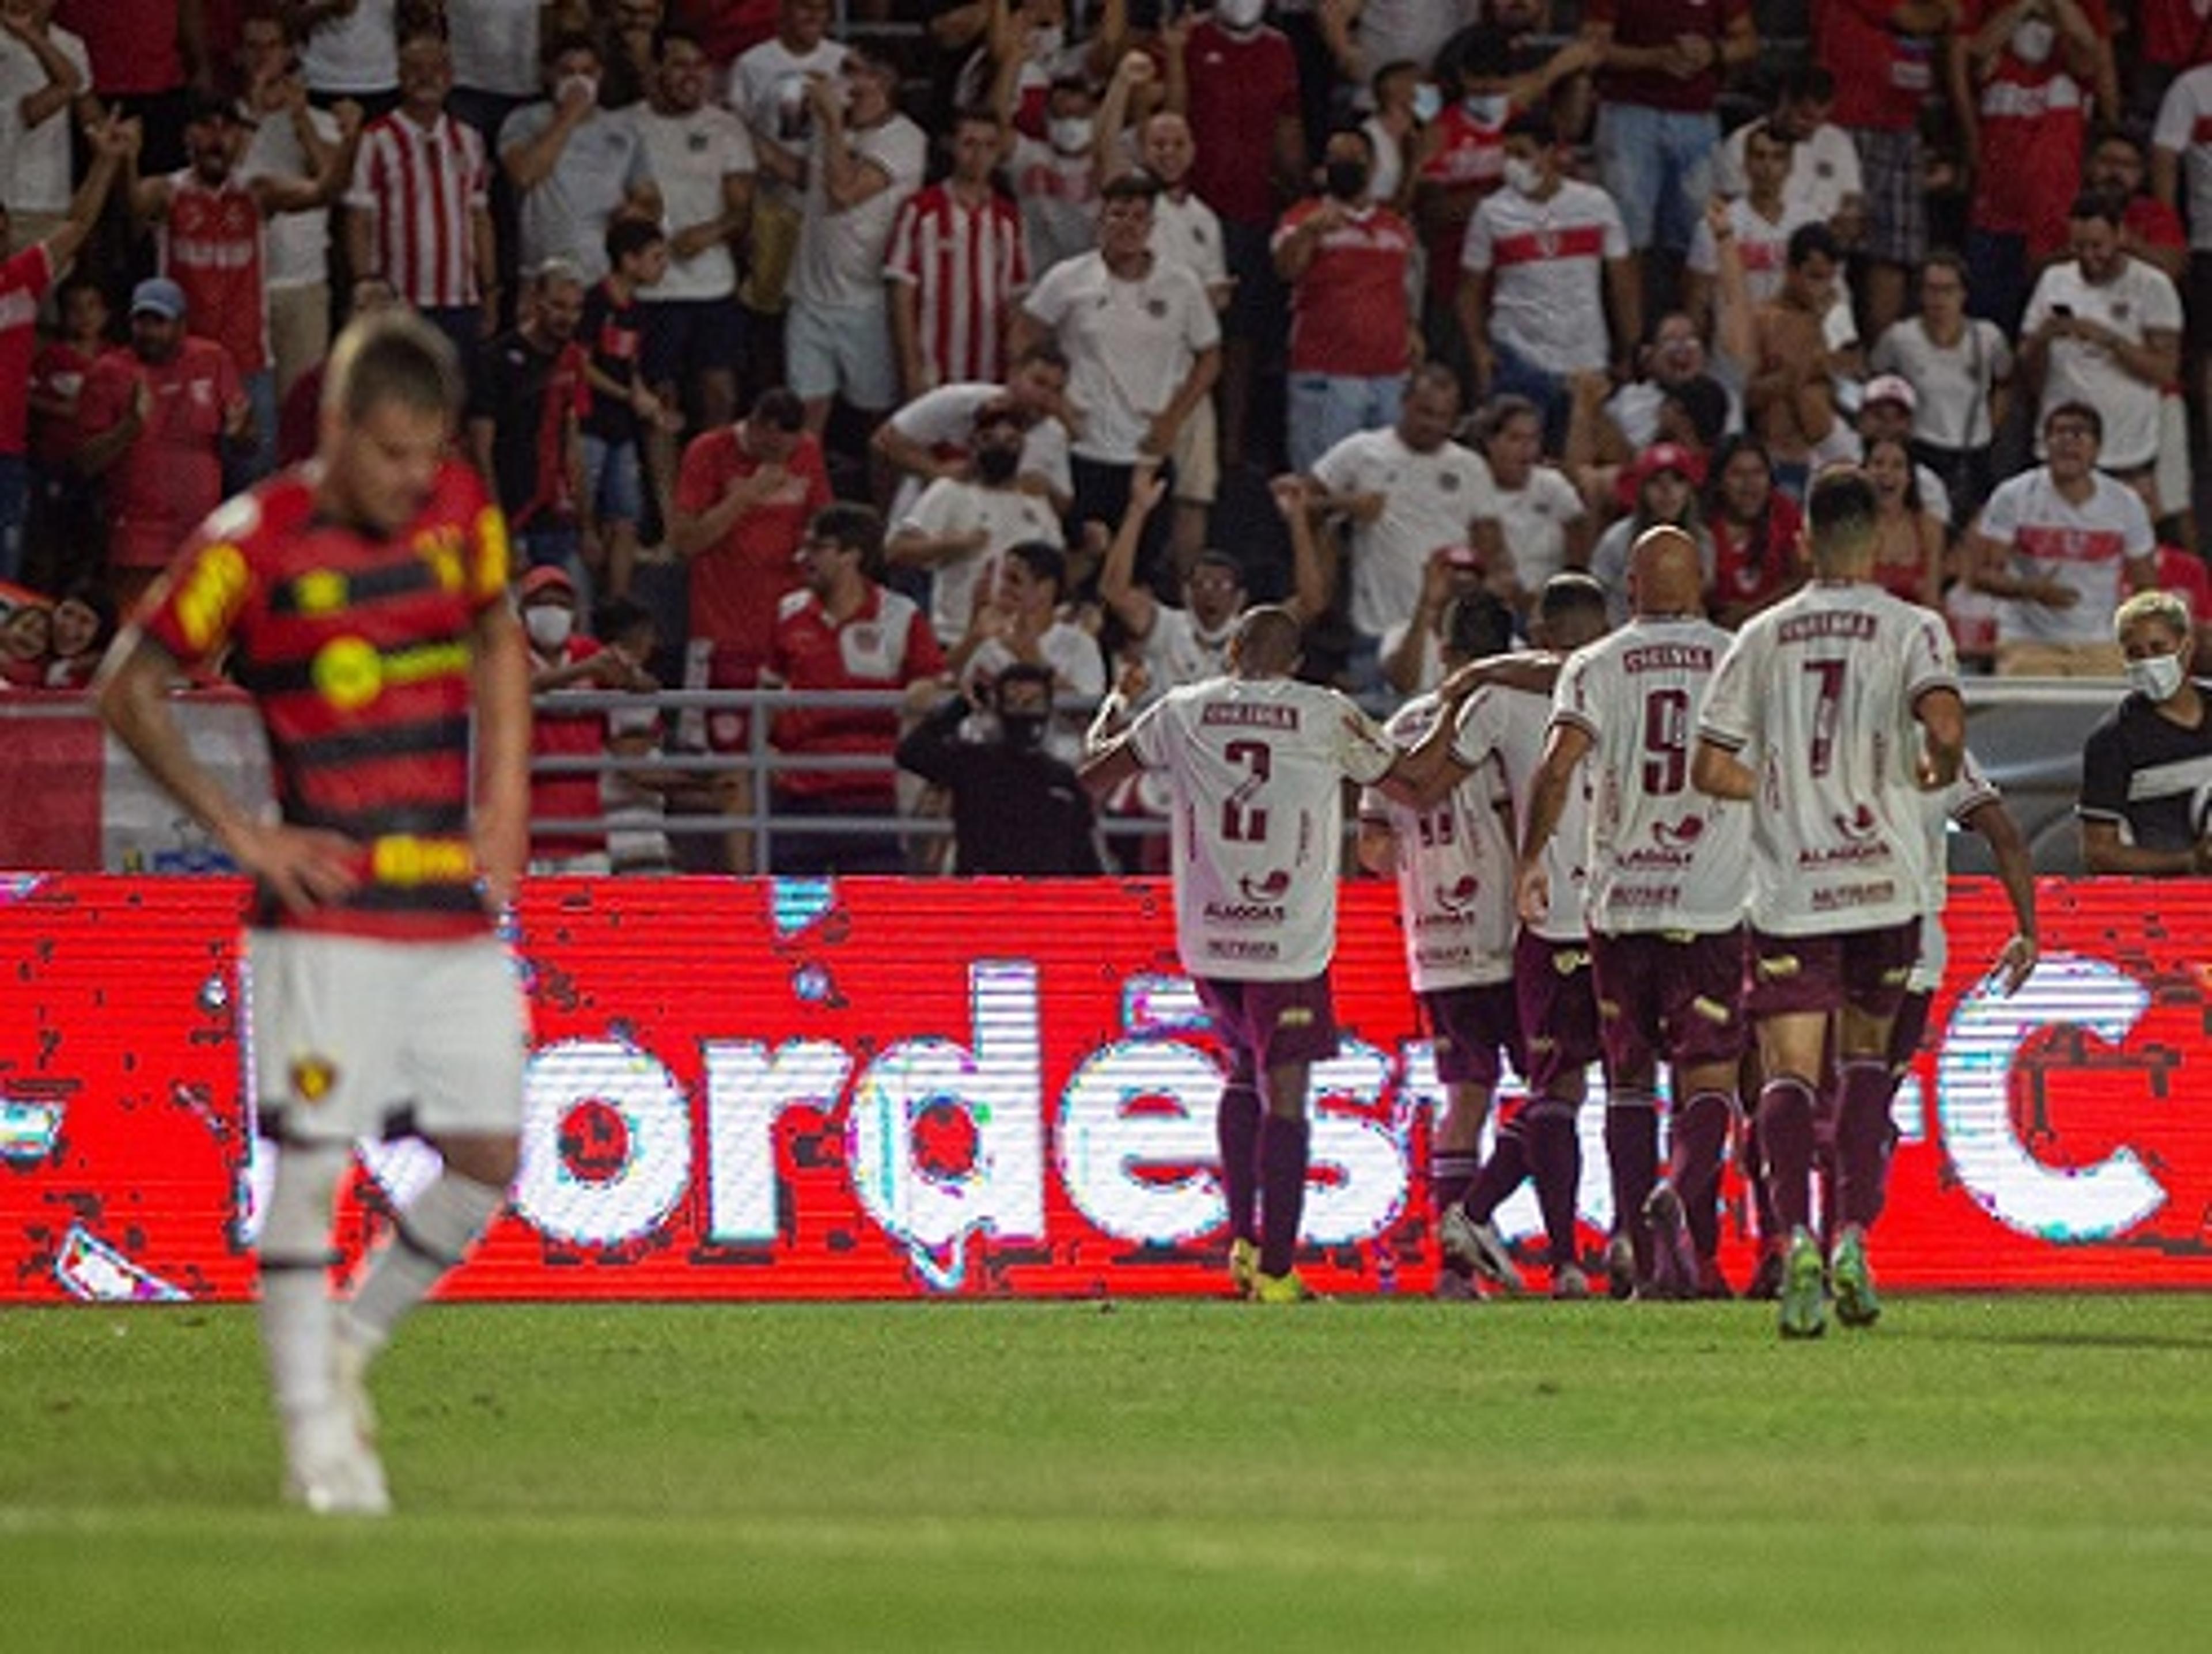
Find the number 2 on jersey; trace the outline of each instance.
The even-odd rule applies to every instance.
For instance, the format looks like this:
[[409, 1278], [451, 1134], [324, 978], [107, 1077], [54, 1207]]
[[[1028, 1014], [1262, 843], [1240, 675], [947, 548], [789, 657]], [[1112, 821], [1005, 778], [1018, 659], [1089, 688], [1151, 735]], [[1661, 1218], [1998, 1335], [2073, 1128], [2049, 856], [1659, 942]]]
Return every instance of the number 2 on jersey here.
[[1253, 801], [1272, 776], [1272, 749], [1267, 742], [1240, 740], [1229, 742], [1224, 749], [1224, 757], [1232, 765], [1243, 767], [1246, 776], [1223, 802], [1220, 837], [1226, 842], [1258, 842], [1265, 839], [1267, 830], [1267, 811]]

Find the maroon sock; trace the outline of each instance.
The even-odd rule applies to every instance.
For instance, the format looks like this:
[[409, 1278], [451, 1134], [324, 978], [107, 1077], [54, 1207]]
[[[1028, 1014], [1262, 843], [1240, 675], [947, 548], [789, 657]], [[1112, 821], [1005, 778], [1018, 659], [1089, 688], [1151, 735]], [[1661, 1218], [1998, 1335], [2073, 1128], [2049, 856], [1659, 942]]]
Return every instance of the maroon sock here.
[[1263, 1118], [1259, 1132], [1261, 1175], [1261, 1270], [1278, 1277], [1288, 1273], [1293, 1265], [1304, 1196], [1309, 1161], [1310, 1130], [1306, 1121], [1270, 1114]]
[[1431, 1149], [1430, 1166], [1432, 1209], [1438, 1220], [1455, 1205], [1464, 1200], [1475, 1181], [1480, 1165], [1476, 1153]]
[[1256, 1090], [1248, 1083], [1232, 1081], [1224, 1088], [1217, 1111], [1217, 1137], [1221, 1156], [1223, 1182], [1231, 1238], [1256, 1243], [1258, 1238], [1259, 1149], [1262, 1107]]
[[1843, 1223], [1870, 1227], [1880, 1216], [1885, 1203], [1887, 1172], [1895, 1131], [1889, 1107], [1893, 1082], [1887, 1063], [1878, 1061], [1853, 1061], [1844, 1065], [1842, 1094], [1838, 1127], [1838, 1215]]
[[1733, 1112], [1731, 1099], [1726, 1094], [1707, 1091], [1695, 1094], [1683, 1105], [1674, 1121], [1670, 1176], [1682, 1203], [1692, 1242], [1700, 1258], [1711, 1259], [1717, 1255], [1719, 1230], [1717, 1201], [1718, 1183]]
[[1760, 1093], [1758, 1124], [1765, 1164], [1765, 1179], [1776, 1218], [1776, 1237], [1785, 1240], [1796, 1228], [1809, 1226], [1811, 1213], [1811, 1172], [1815, 1149], [1815, 1093], [1810, 1082], [1791, 1075], [1767, 1079]]
[[1528, 1112], [1529, 1127], [1528, 1152], [1548, 1243], [1548, 1262], [1555, 1269], [1578, 1263], [1576, 1232], [1577, 1199], [1581, 1172], [1581, 1145], [1576, 1121], [1576, 1104], [1563, 1100], [1543, 1099], [1532, 1103]]
[[1616, 1233], [1626, 1233], [1632, 1241], [1638, 1278], [1649, 1279], [1652, 1273], [1652, 1239], [1643, 1213], [1657, 1178], [1658, 1130], [1656, 1098], [1647, 1093], [1624, 1090], [1609, 1097], [1604, 1125]]
[[1517, 1114], [1498, 1128], [1490, 1159], [1483, 1163], [1462, 1201], [1470, 1216], [1477, 1222], [1487, 1222], [1497, 1209], [1519, 1186], [1529, 1172], [1524, 1115]]

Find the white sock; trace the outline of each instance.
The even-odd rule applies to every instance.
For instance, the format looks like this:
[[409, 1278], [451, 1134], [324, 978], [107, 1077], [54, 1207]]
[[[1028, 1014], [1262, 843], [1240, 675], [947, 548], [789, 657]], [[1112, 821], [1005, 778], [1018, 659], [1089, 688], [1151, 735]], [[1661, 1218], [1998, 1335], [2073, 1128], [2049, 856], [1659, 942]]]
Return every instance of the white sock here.
[[434, 1289], [439, 1281], [462, 1259], [471, 1245], [505, 1203], [506, 1189], [480, 1183], [447, 1169], [397, 1219], [393, 1236], [355, 1294], [344, 1315], [343, 1336], [373, 1350], [383, 1347], [398, 1322]]
[[280, 1415], [290, 1421], [328, 1407], [332, 1397], [331, 1355], [334, 1311], [327, 1275], [334, 1257], [330, 1228], [334, 1188], [351, 1154], [343, 1144], [286, 1144], [280, 1148], [268, 1212], [262, 1226], [259, 1321], [274, 1398]]

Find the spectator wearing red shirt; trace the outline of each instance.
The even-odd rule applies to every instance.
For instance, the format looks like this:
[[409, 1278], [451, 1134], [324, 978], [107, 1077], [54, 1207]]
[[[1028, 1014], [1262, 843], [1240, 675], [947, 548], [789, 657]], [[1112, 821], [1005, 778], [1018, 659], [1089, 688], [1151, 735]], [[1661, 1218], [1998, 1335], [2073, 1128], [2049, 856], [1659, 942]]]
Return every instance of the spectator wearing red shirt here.
[[[788, 389], [777, 386], [762, 393], [744, 421], [700, 434], [685, 450], [678, 472], [667, 542], [689, 566], [689, 641], [684, 686], [688, 689], [750, 689], [771, 654], [778, 605], [800, 580], [797, 559], [807, 521], [831, 500], [820, 440], [805, 430], [804, 407]], [[686, 743], [729, 754], [745, 750], [748, 723], [741, 712], [716, 711], [700, 722], [687, 712], [679, 737]], [[741, 767], [721, 778], [721, 797], [727, 812], [740, 815], [752, 807], [752, 777]], [[727, 842], [730, 871], [752, 872], [752, 838], [738, 831]]]
[[949, 383], [1001, 379], [1008, 366], [1005, 346], [1012, 305], [1029, 284], [1030, 270], [1020, 210], [993, 186], [992, 173], [1002, 154], [1004, 135], [994, 114], [969, 110], [956, 116], [951, 137], [951, 172], [944, 180], [916, 191], [900, 207], [891, 233], [886, 273], [893, 338], [904, 401]]
[[1707, 610], [1717, 623], [1732, 629], [1801, 587], [1811, 573], [1802, 540], [1803, 517], [1795, 500], [1775, 486], [1773, 464], [1762, 442], [1751, 433], [1740, 433], [1724, 441], [1710, 471], [1705, 522], [1714, 548], [1712, 579], [1706, 594]]
[[1715, 104], [1727, 71], [1757, 57], [1759, 44], [1747, 0], [1584, 0], [1582, 34], [1597, 57], [1595, 147], [1601, 182], [1620, 207], [1636, 257], [1655, 246], [1669, 256], [1669, 292], [1714, 188], [1714, 156], [1722, 136]]
[[1299, 192], [1308, 172], [1296, 58], [1287, 37], [1262, 21], [1266, 0], [1218, 0], [1211, 14], [1193, 26], [1180, 18], [1161, 31], [1166, 54], [1167, 108], [1187, 118], [1195, 149], [1189, 186], [1221, 219], [1229, 274], [1236, 286], [1222, 322], [1220, 461], [1224, 468], [1240, 463], [1247, 456], [1250, 384], [1255, 367], [1278, 352], [1285, 307], [1269, 246], [1280, 204]]
[[57, 302], [63, 329], [33, 360], [27, 391], [31, 498], [26, 535], [26, 566], [34, 583], [58, 589], [93, 573], [90, 559], [100, 537], [96, 494], [75, 466], [83, 437], [80, 418], [82, 393], [98, 358], [106, 349], [112, 312], [100, 283], [80, 272], [60, 283]]
[[252, 408], [254, 449], [243, 472], [226, 479], [234, 489], [257, 480], [273, 468], [277, 410], [276, 381], [270, 344], [264, 225], [275, 216], [326, 209], [350, 172], [360, 128], [360, 107], [343, 102], [335, 108], [341, 141], [324, 155], [321, 171], [313, 179], [234, 175], [245, 137], [232, 105], [219, 98], [194, 99], [185, 133], [189, 166], [162, 176], [131, 179], [131, 206], [137, 222], [155, 227], [160, 270], [186, 294], [193, 331], [223, 346], [243, 379]]
[[[814, 514], [799, 551], [805, 585], [785, 597], [777, 609], [769, 669], [775, 680], [793, 690], [821, 691], [905, 688], [942, 675], [945, 661], [923, 610], [914, 601], [884, 588], [872, 577], [882, 563], [883, 522], [878, 513], [864, 506], [836, 503]], [[896, 809], [896, 777], [890, 763], [898, 736], [896, 713], [889, 710], [815, 707], [780, 713], [772, 735], [779, 754], [883, 757], [883, 770], [780, 770], [774, 786], [777, 815], [885, 816]], [[803, 828], [775, 835], [771, 864], [777, 874], [808, 875], [902, 872], [903, 853], [896, 833], [823, 832]]]
[[[550, 566], [530, 570], [517, 591], [521, 618], [528, 642], [533, 698], [556, 695], [562, 691], [649, 691], [657, 687], [635, 660], [578, 630], [576, 586], [565, 570]], [[586, 758], [605, 754], [610, 719], [602, 711], [563, 712], [541, 705], [532, 721], [530, 815], [533, 821], [591, 820], [603, 816], [602, 772], [590, 770], [542, 770], [534, 762], [544, 758]], [[532, 827], [529, 868], [532, 873], [607, 874], [612, 871], [605, 833], [541, 829]]]
[[2068, 247], [2068, 208], [2081, 176], [2089, 107], [2110, 108], [2105, 92], [2113, 78], [2106, 37], [2111, 28], [2103, 0], [1962, 0], [1955, 48], [1948, 55], [1953, 100], [1963, 119], [1974, 173], [1966, 249], [1969, 285], [1978, 312], [2009, 334], [2016, 330], [2036, 270]]
[[13, 250], [10, 219], [0, 206], [0, 255], [9, 255], [0, 265], [0, 580], [15, 580], [21, 573], [30, 494], [28, 402], [37, 345], [36, 324], [39, 306], [58, 272], [68, 264], [98, 218], [130, 141], [127, 133], [112, 118], [93, 131], [96, 162], [72, 201], [70, 216], [46, 238], [19, 251]]
[[1414, 325], [1411, 306], [1415, 235], [1403, 217], [1366, 197], [1372, 170], [1372, 142], [1364, 130], [1349, 125], [1329, 135], [1325, 153], [1326, 194], [1300, 203], [1285, 214], [1273, 241], [1276, 268], [1291, 290], [1292, 316], [1289, 356], [1287, 457], [1291, 471], [1304, 473], [1339, 440], [1357, 432], [1395, 425], [1401, 410], [1406, 373], [1413, 364]]
[[1814, 18], [1819, 61], [1835, 77], [1834, 120], [1850, 134], [1860, 154], [1867, 209], [1863, 241], [1856, 251], [1866, 263], [1860, 320], [1862, 337], [1878, 337], [1904, 311], [1908, 274], [1920, 264], [1927, 250], [1927, 225], [1919, 119], [1923, 105], [1939, 88], [1934, 65], [1957, 12], [1955, 0], [1814, 0]]
[[223, 498], [222, 448], [247, 433], [252, 414], [234, 364], [220, 343], [188, 335], [185, 295], [173, 281], [158, 276], [137, 284], [130, 307], [131, 345], [105, 353], [94, 365], [81, 397], [79, 419], [85, 439], [76, 461], [84, 476], [103, 480], [108, 528], [108, 591], [126, 614], [192, 531]]
[[2138, 130], [2152, 123], [2171, 84], [2179, 74], [2212, 60], [2212, 13], [2208, 13], [2203, 0], [2140, 0], [2134, 10], [2133, 50], [2128, 54], [2124, 121]]
[[155, 172], [166, 172], [184, 165], [187, 84], [211, 92], [213, 58], [209, 51], [205, 0], [60, 0], [55, 20], [84, 41], [92, 66], [92, 89], [106, 106], [143, 124], [143, 163]]

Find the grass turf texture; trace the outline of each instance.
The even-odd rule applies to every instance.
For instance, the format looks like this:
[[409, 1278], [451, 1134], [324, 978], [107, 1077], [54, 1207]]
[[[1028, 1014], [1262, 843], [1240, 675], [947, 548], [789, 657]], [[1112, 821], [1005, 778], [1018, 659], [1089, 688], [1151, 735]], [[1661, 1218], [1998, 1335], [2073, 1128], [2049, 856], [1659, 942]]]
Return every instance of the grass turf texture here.
[[0, 1554], [7, 1567], [0, 1646], [16, 1650], [757, 1648], [890, 1650], [1583, 1648], [2174, 1648], [2197, 1645], [2212, 1600], [2212, 1298], [1893, 1300], [1879, 1330], [1784, 1347], [1769, 1306], [1340, 1303], [1270, 1311], [1220, 1302], [740, 1307], [444, 1307], [417, 1316], [374, 1376], [398, 1516], [383, 1524], [313, 1519], [276, 1506], [278, 1464], [249, 1311], [14, 1312], [0, 1318]]

